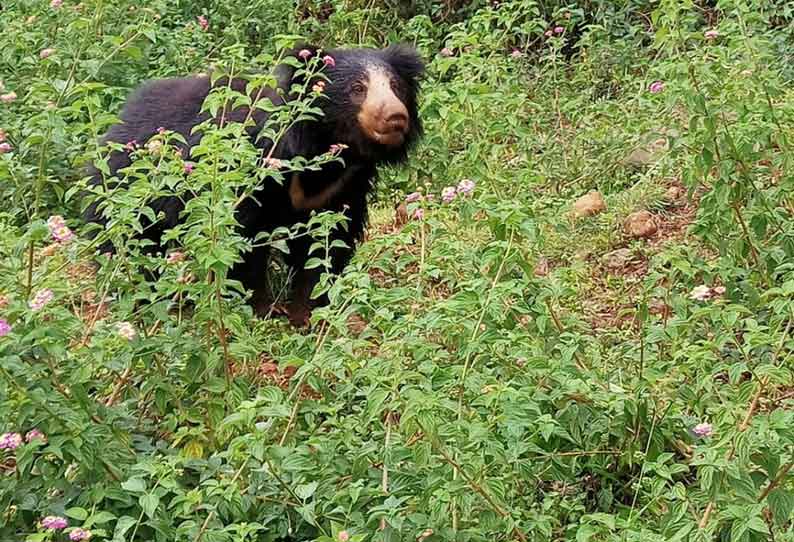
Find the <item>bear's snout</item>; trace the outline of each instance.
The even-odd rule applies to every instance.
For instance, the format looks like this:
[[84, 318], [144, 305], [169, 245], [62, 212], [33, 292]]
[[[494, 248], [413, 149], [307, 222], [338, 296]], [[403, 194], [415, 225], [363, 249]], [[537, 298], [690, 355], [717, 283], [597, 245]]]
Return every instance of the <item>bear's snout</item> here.
[[391, 130], [403, 132], [407, 131], [408, 123], [408, 116], [406, 108], [400, 103], [402, 107], [386, 113], [385, 123]]
[[397, 145], [402, 144], [408, 128], [409, 119], [407, 110], [400, 100], [395, 96], [384, 104], [380, 112], [376, 117], [374, 129], [372, 130], [374, 138], [377, 142], [387, 145]]
[[388, 146], [398, 146], [403, 143], [410, 127], [410, 120], [407, 107], [394, 92], [391, 87], [391, 81], [388, 75], [379, 70], [370, 70], [367, 93], [358, 116], [359, 123], [365, 135], [370, 139], [377, 143]]

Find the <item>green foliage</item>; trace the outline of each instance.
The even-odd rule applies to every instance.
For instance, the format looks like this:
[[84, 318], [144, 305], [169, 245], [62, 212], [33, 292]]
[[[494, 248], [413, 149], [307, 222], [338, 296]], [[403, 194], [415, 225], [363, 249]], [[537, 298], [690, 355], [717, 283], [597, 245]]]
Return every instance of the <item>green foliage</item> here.
[[[794, 541], [792, 377], [794, 270], [791, 65], [792, 10], [787, 2], [506, 1], [372, 2], [360, 0], [136, 3], [114, 0], [55, 3], [12, 0], [3, 4], [0, 68], [1, 93], [0, 130], [8, 146], [0, 158], [0, 365], [0, 433], [21, 433], [21, 446], [0, 438], [0, 540], [65, 540], [75, 527], [90, 530], [94, 540], [131, 541], [422, 540]], [[235, 230], [234, 206], [261, 182], [283, 182], [280, 172], [259, 165], [242, 123], [206, 126], [197, 164], [188, 176], [170, 132], [137, 149], [129, 188], [85, 186], [84, 164], [105, 156], [98, 143], [130, 89], [145, 79], [207, 71], [250, 75], [252, 84], [273, 84], [267, 70], [299, 35], [326, 46], [412, 41], [429, 61], [420, 107], [427, 134], [406, 168], [383, 171], [369, 236], [342, 278], [320, 282], [332, 304], [315, 312], [313, 331], [299, 334], [280, 319], [256, 320], [227, 271], [255, 242], [281, 249], [290, 235], [316, 238], [311, 266], [328, 266], [329, 229], [344, 226], [333, 213], [318, 213], [306, 224], [250, 239]], [[186, 197], [185, 223], [167, 233], [171, 255], [147, 255], [135, 237], [154, 197], [168, 194]], [[276, 110], [265, 130], [276, 138], [290, 122], [317, 114], [310, 88], [300, 100]], [[641, 208], [651, 210], [662, 227], [650, 240], [632, 239], [623, 232], [623, 219]], [[101, 196], [110, 223], [93, 242], [77, 216], [87, 201]], [[606, 211], [575, 220], [570, 203], [592, 189], [604, 194]], [[249, 98], [224, 87], [204, 103], [211, 112]], [[52, 215], [62, 215], [77, 237], [69, 243], [53, 243]], [[393, 206], [413, 191], [424, 196], [406, 205], [407, 224], [393, 225]], [[442, 201], [443, 189], [473, 179], [474, 193]], [[91, 256], [94, 246], [108, 238], [120, 249], [112, 258]], [[48, 531], [40, 521], [53, 514], [69, 520], [66, 531]], [[335, 158], [331, 154], [286, 165], [298, 171]], [[603, 258], [627, 248], [629, 262], [614, 267]], [[636, 151], [662, 137], [663, 152]], [[46, 438], [25, 438], [35, 428]]]

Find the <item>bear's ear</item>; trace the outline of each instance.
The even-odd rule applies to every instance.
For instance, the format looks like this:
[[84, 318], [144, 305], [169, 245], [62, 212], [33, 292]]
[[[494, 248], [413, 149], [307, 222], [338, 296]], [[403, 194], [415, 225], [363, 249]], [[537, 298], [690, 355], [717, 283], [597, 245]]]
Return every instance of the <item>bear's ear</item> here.
[[425, 70], [425, 65], [417, 50], [413, 46], [406, 44], [396, 44], [390, 46], [383, 51], [385, 59], [390, 65], [399, 75], [410, 83], [415, 84], [419, 82], [424, 74]]

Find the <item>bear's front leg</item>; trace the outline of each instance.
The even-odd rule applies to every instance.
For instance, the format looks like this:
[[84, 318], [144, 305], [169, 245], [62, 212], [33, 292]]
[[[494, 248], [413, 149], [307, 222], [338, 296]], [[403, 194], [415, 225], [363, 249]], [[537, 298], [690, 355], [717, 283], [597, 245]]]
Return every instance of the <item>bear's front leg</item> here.
[[[313, 301], [310, 296], [314, 288], [319, 281], [323, 272], [323, 267], [316, 267], [312, 269], [305, 269], [305, 265], [309, 258], [308, 249], [312, 240], [300, 239], [290, 244], [290, 265], [294, 273], [292, 285], [292, 298], [288, 306], [288, 317], [292, 325], [300, 328], [308, 326], [313, 308], [327, 305], [329, 301], [327, 295], [323, 294]], [[338, 238], [348, 244], [348, 248], [334, 247], [331, 251], [331, 273], [337, 276], [341, 273], [353, 255], [353, 241], [348, 232], [338, 230], [330, 235], [329, 244]]]

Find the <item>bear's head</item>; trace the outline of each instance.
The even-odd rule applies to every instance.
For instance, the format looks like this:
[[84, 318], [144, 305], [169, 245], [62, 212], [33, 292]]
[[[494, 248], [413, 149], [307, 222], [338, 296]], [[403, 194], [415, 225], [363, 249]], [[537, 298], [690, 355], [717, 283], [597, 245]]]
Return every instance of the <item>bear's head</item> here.
[[363, 159], [378, 162], [396, 163], [405, 159], [410, 148], [423, 133], [417, 103], [420, 80], [424, 71], [424, 64], [415, 49], [406, 45], [393, 45], [383, 49], [358, 48], [323, 50], [310, 46], [298, 47], [293, 54], [303, 62], [318, 57], [325, 59], [321, 72], [324, 77], [315, 77], [309, 83], [309, 88], [323, 80], [323, 95], [316, 103], [324, 113], [316, 126], [312, 126], [313, 138], [318, 136], [325, 142], [347, 145], [350, 154]]

